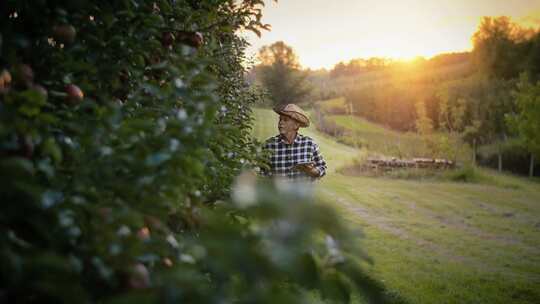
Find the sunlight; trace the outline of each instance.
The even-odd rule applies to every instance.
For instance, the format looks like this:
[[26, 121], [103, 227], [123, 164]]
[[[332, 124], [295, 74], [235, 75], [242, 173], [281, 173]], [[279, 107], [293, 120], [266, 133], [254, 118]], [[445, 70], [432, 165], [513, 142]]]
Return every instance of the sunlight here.
[[312, 69], [325, 68], [330, 69], [339, 62], [346, 62], [356, 58], [383, 57], [409, 61], [419, 56], [429, 58], [441, 53], [460, 52], [472, 50], [471, 37], [477, 28], [481, 17], [488, 16], [509, 15], [515, 22], [531, 25], [540, 23], [540, 0], [517, 0], [513, 2], [497, 0], [488, 0], [468, 1], [464, 0], [446, 1], [413, 0], [393, 1], [369, 0], [360, 1], [345, 0], [334, 3], [320, 0], [296, 0], [276, 3], [267, 0], [264, 20], [272, 25], [272, 31], [263, 33], [262, 38], [249, 34], [249, 40], [252, 44], [248, 52], [254, 55], [260, 47], [278, 41], [284, 41], [293, 47], [298, 56], [303, 67]]

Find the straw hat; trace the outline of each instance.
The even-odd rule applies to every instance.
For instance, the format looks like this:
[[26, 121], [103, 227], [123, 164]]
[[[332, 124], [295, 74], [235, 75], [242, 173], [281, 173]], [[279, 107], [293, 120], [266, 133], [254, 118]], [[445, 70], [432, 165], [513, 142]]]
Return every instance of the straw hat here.
[[301, 108], [294, 104], [285, 104], [287, 105], [282, 105], [275, 108], [274, 107], [274, 111], [278, 114], [287, 116], [299, 122], [300, 123], [300, 127], [308, 127], [310, 123], [309, 119], [307, 115]]

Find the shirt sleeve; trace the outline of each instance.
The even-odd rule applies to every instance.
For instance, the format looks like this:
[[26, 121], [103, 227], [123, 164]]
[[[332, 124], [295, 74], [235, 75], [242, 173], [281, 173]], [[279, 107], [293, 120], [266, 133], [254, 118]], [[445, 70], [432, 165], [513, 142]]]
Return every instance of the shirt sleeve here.
[[324, 176], [326, 174], [327, 166], [327, 165], [321, 153], [320, 154], [319, 146], [315, 143], [313, 143], [313, 156], [312, 158], [316, 168], [318, 169], [320, 174], [319, 178]]

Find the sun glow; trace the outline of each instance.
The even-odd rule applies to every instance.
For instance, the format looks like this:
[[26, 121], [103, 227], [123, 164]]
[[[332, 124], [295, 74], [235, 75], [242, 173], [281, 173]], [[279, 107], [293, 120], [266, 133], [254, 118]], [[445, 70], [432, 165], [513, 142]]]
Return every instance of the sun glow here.
[[536, 27], [540, 26], [540, 0], [516, 0], [512, 1], [494, 0], [402, 0], [398, 1], [386, 0], [343, 0], [331, 2], [324, 0], [296, 0], [292, 1], [267, 1], [263, 21], [272, 25], [272, 31], [264, 33], [262, 39], [251, 37], [252, 46], [249, 51], [254, 55], [260, 47], [281, 40], [293, 47], [298, 56], [303, 67], [315, 69], [320, 68], [331, 68], [340, 61], [346, 62], [356, 58], [382, 57], [410, 61], [420, 56], [427, 58], [443, 53], [467, 51], [472, 49], [471, 38], [478, 26], [482, 16], [493, 16], [506, 15], [512, 17], [514, 21]]

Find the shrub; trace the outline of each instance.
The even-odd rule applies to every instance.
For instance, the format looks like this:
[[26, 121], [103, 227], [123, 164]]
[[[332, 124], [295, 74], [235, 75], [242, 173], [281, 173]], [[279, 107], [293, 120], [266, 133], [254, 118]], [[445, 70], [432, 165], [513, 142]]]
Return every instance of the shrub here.
[[[501, 150], [503, 170], [511, 172], [516, 174], [527, 175], [529, 171], [530, 154], [517, 140], [509, 140], [501, 143]], [[487, 146], [481, 147], [477, 155], [477, 161], [479, 165], [495, 169], [498, 169], [498, 143]]]
[[[320, 206], [306, 205], [306, 199], [292, 195], [258, 195], [255, 205], [233, 204], [228, 199], [233, 180], [242, 169], [262, 163], [259, 145], [249, 137], [251, 106], [261, 96], [245, 84], [243, 62], [246, 42], [236, 34], [241, 28], [258, 32], [266, 27], [260, 23], [260, 1], [169, 0], [155, 1], [42, 1], [8, 0], [0, 2], [0, 138], [0, 226], [4, 232], [0, 238], [0, 302], [160, 302], [173, 303], [258, 302], [299, 302], [298, 293], [279, 288], [284, 283], [323, 290], [325, 296], [343, 300], [351, 293], [346, 282], [365, 288], [376, 300], [382, 289], [363, 276], [356, 263], [339, 250], [345, 235], [336, 219]], [[323, 247], [316, 232], [334, 236]], [[270, 186], [264, 193], [277, 193]]]
[[318, 130], [331, 136], [338, 137], [342, 136], [345, 134], [346, 130], [345, 128], [335, 123], [334, 121], [328, 120], [323, 117], [320, 119], [322, 120], [317, 122], [316, 126], [317, 130]]
[[332, 106], [327, 108], [326, 107], [325, 113], [327, 113], [329, 115], [342, 115], [349, 114], [346, 108], [341, 106]]
[[481, 178], [479, 174], [476, 169], [472, 166], [465, 166], [463, 167], [455, 170], [449, 171], [445, 174], [445, 178], [446, 178], [452, 181], [463, 182], [477, 182], [481, 180]]
[[340, 143], [351, 146], [357, 148], [361, 149], [359, 148], [369, 149], [369, 145], [367, 141], [365, 139], [361, 138], [357, 135], [349, 135], [345, 134], [340, 137], [336, 140]]

